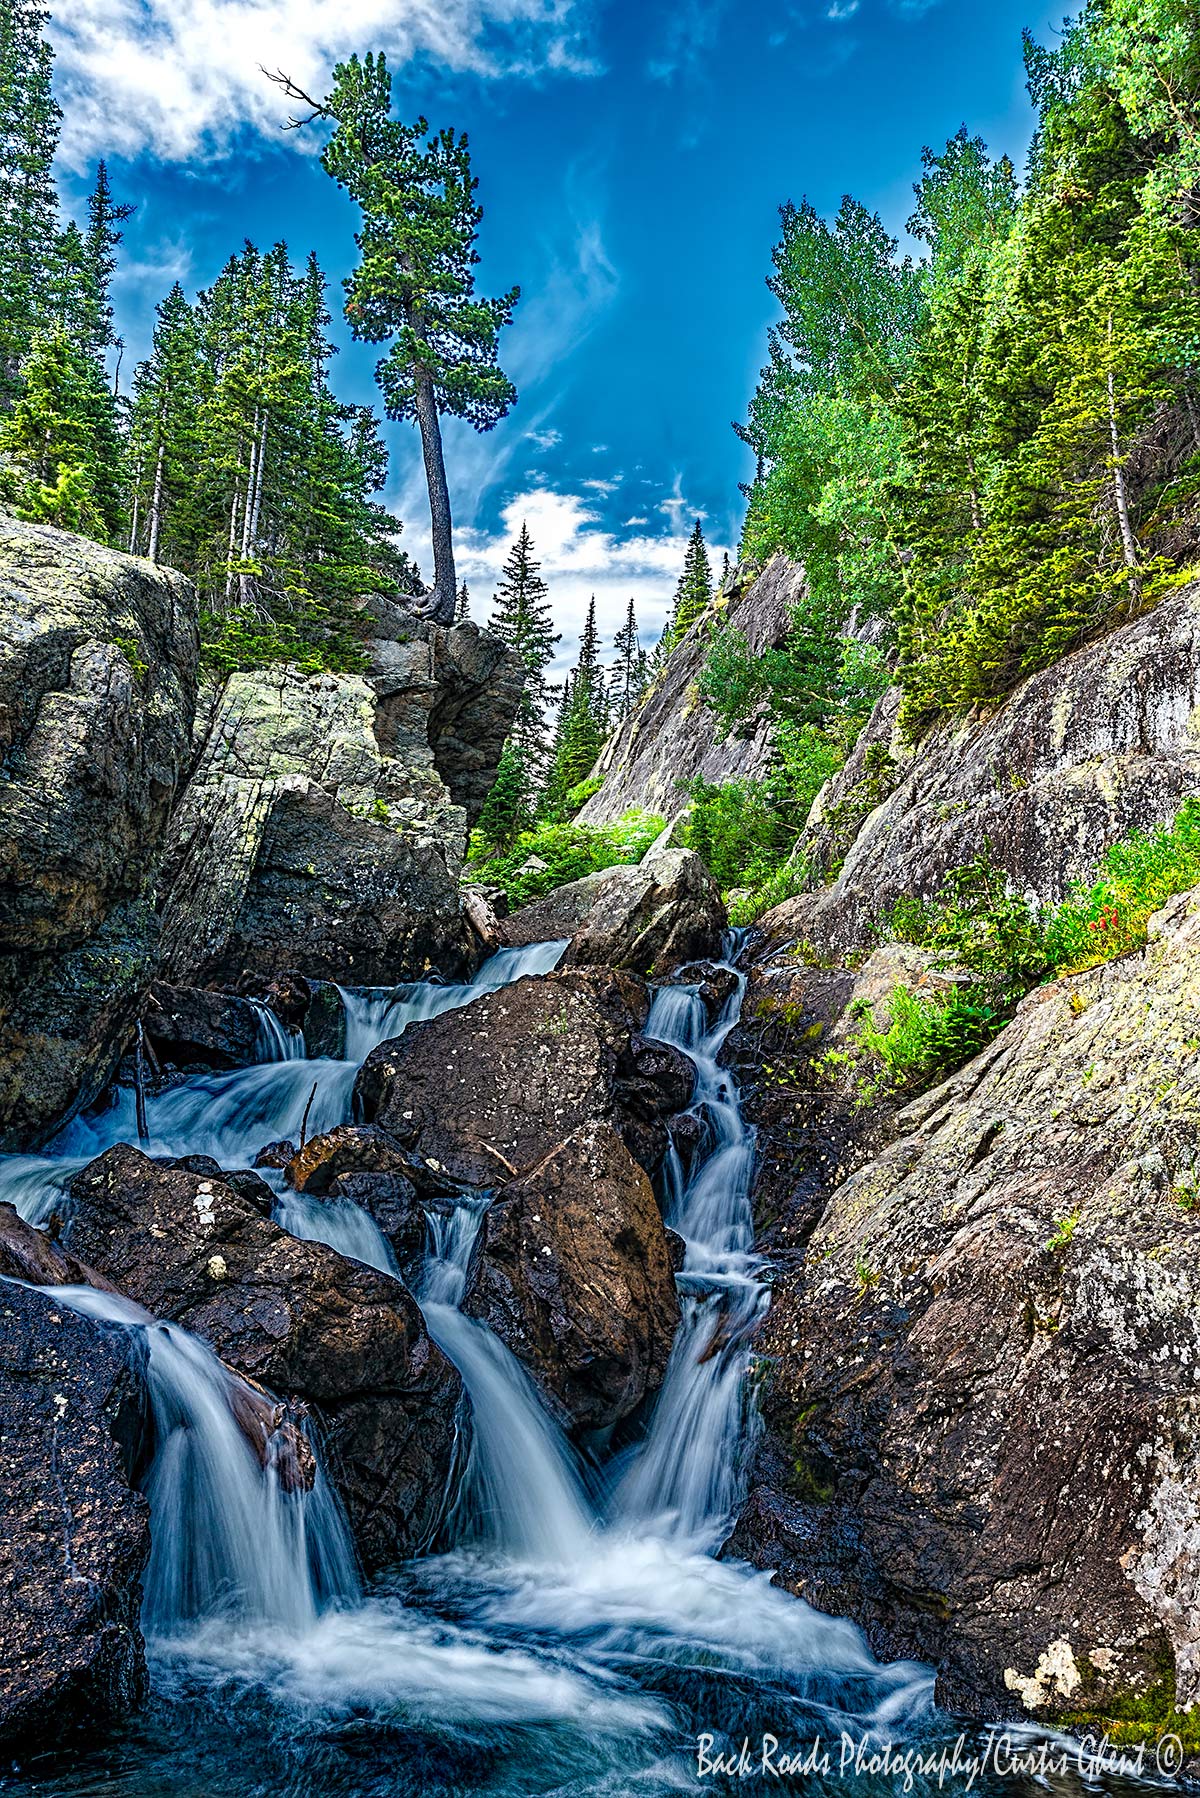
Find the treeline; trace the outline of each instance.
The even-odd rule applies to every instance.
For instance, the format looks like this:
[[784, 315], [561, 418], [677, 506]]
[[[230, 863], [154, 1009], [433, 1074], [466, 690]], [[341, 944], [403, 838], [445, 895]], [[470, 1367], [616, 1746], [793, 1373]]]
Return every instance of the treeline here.
[[699, 518], [688, 541], [670, 612], [657, 645], [649, 652], [643, 649], [632, 596], [606, 659], [597, 625], [594, 595], [588, 607], [574, 665], [560, 684], [551, 683], [547, 675], [561, 637], [555, 632], [549, 594], [527, 525], [523, 524], [507, 556], [488, 626], [517, 652], [526, 668], [526, 683], [519, 713], [499, 766], [498, 777], [479, 823], [476, 847], [480, 860], [501, 853], [542, 825], [557, 826], [569, 821], [595, 789], [591, 774], [609, 735], [637, 708], [677, 642], [713, 602], [713, 574]]
[[[753, 660], [734, 631], [718, 634], [703, 685], [728, 724], [766, 703], [776, 719], [787, 812], [758, 792], [760, 834], [777, 860], [823, 777], [843, 758], [882, 687], [894, 677], [903, 689], [902, 726], [914, 737], [942, 714], [1000, 701], [1019, 679], [1146, 607], [1194, 571], [1200, 536], [1200, 34], [1189, 0], [1091, 0], [1049, 50], [1025, 37], [1027, 81], [1038, 119], [1024, 178], [964, 128], [939, 152], [925, 150], [908, 231], [925, 249], [919, 260], [903, 254], [878, 217], [849, 196], [830, 224], [807, 203], [785, 206], [769, 284], [783, 311], [742, 435], [756, 457], [742, 548], [752, 561], [782, 550], [806, 565], [809, 592], [784, 649]], [[729, 840], [730, 858], [747, 866], [759, 849]], [[716, 800], [709, 794], [707, 828], [717, 828]]]
[[185, 570], [201, 591], [206, 655], [218, 668], [292, 659], [310, 667], [355, 667], [363, 625], [358, 597], [382, 586], [418, 591], [417, 572], [395, 543], [399, 523], [374, 500], [387, 477], [386, 453], [371, 409], [339, 403], [331, 389], [326, 281], [314, 257], [297, 269], [282, 243], [263, 253], [247, 242], [212, 286], [191, 302], [177, 285], [159, 306], [151, 351], [122, 392], [122, 345], [113, 326], [112, 287], [122, 226], [134, 208], [115, 199], [102, 162], [83, 226], [61, 218], [52, 169], [62, 117], [52, 92], [52, 53], [43, 36], [47, 15], [34, 0], [6, 0], [0, 12], [0, 497], [25, 519], [52, 523]]

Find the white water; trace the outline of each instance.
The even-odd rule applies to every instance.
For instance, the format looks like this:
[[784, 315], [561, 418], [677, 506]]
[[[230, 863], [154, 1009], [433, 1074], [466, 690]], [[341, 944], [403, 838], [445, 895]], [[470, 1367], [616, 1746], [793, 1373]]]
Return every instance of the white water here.
[[342, 1512], [319, 1467], [311, 1491], [285, 1492], [268, 1444], [267, 1465], [262, 1465], [230, 1406], [240, 1392], [253, 1404], [255, 1395], [221, 1363], [206, 1344], [176, 1326], [160, 1323], [127, 1299], [83, 1285], [43, 1289], [48, 1302], [144, 1335], [147, 1352], [146, 1381], [153, 1421], [154, 1456], [144, 1484], [152, 1515], [152, 1552], [144, 1580], [143, 1625], [148, 1634], [169, 1638], [216, 1616], [298, 1630], [311, 1627], [327, 1603], [355, 1598], [359, 1590], [353, 1551]]
[[[689, 1053], [698, 1073], [692, 1109], [707, 1126], [702, 1146], [686, 1170], [673, 1152], [666, 1173], [670, 1223], [684, 1236], [683, 1320], [654, 1415], [603, 1513], [590, 1503], [575, 1455], [518, 1362], [488, 1329], [459, 1311], [486, 1194], [430, 1216], [430, 1251], [420, 1298], [431, 1334], [461, 1373], [473, 1413], [470, 1457], [449, 1519], [455, 1547], [403, 1569], [397, 1589], [357, 1600], [325, 1532], [259, 1468], [203, 1370], [217, 1365], [203, 1345], [145, 1319], [165, 1432], [150, 1486], [156, 1554], [147, 1615], [175, 1638], [155, 1661], [159, 1689], [191, 1704], [196, 1692], [257, 1694], [271, 1739], [316, 1730], [314, 1740], [359, 1742], [328, 1789], [355, 1795], [393, 1787], [355, 1771], [364, 1729], [421, 1728], [453, 1750], [470, 1741], [501, 1757], [485, 1788], [506, 1798], [553, 1791], [578, 1797], [695, 1789], [679, 1744], [709, 1726], [740, 1735], [752, 1712], [773, 1732], [923, 1729], [933, 1682], [923, 1667], [876, 1663], [859, 1631], [771, 1587], [768, 1575], [714, 1557], [736, 1509], [753, 1417], [746, 1395], [752, 1330], [767, 1303], [749, 1213], [754, 1143], [718, 1054], [740, 1007], [740, 988], [711, 1032], [695, 992], [669, 987], [657, 993], [647, 1031]], [[348, 1024], [345, 1061], [300, 1061], [286, 1032], [276, 1043], [279, 1059], [231, 1074], [194, 1079], [150, 1102], [151, 1154], [211, 1153], [224, 1167], [247, 1166], [265, 1141], [295, 1136], [311, 1096], [309, 1134], [347, 1119], [357, 1065], [378, 1042], [528, 973], [547, 972], [564, 947], [554, 943], [494, 957], [473, 987], [418, 985], [342, 995]], [[53, 1208], [71, 1171], [115, 1141], [135, 1140], [130, 1099], [67, 1130], [48, 1156], [0, 1165], [0, 1196], [19, 1194], [27, 1216]], [[360, 1208], [288, 1195], [271, 1175], [283, 1226], [391, 1271], [388, 1244]], [[134, 1798], [171, 1786], [169, 1735]], [[404, 1791], [480, 1791], [472, 1764], [447, 1785], [405, 1785]], [[233, 1772], [220, 1798], [244, 1789]]]

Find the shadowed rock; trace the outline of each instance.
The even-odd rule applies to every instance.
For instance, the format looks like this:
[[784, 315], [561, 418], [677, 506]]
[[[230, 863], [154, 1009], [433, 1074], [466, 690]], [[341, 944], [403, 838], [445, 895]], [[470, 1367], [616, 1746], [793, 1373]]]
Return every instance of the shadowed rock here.
[[655, 849], [638, 864], [611, 867], [564, 886], [514, 912], [501, 926], [506, 943], [515, 946], [570, 937], [563, 965], [627, 968], [642, 974], [670, 972], [678, 963], [720, 952], [728, 922], [719, 891], [700, 858], [684, 849]]

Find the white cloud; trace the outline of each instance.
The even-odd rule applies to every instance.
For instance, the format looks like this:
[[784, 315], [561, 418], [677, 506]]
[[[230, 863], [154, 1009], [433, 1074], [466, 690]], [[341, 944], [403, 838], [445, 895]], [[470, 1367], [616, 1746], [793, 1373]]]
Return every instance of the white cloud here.
[[79, 167], [99, 151], [132, 155], [147, 149], [165, 160], [189, 160], [204, 152], [225, 148], [242, 125], [277, 135], [287, 114], [286, 102], [260, 71], [281, 66], [308, 91], [322, 92], [336, 60], [367, 45], [385, 49], [396, 68], [420, 54], [447, 70], [492, 76], [537, 74], [545, 70], [597, 73], [582, 44], [582, 0], [148, 0], [56, 0], [50, 34], [57, 52], [58, 84], [67, 114], [62, 153], [67, 164]]
[[601, 496], [606, 496], [618, 490], [621, 484], [621, 478], [607, 479], [594, 477], [585, 479], [581, 483], [583, 487]]
[[[618, 535], [606, 526], [583, 495], [538, 487], [515, 494], [503, 507], [501, 527], [495, 532], [467, 531], [460, 533], [457, 568], [472, 590], [474, 616], [483, 623], [507, 552], [522, 523], [527, 523], [549, 589], [557, 626], [563, 636], [555, 666], [559, 675], [573, 663], [589, 599], [595, 594], [598, 623], [607, 654], [632, 594], [644, 644], [650, 646], [660, 634], [670, 608], [686, 548], [687, 533]], [[710, 558], [717, 574], [725, 545], [709, 545]], [[632, 519], [623, 529], [647, 523], [645, 519]]]
[[826, 11], [826, 18], [834, 22], [841, 22], [852, 18], [859, 10], [860, 0], [833, 0]]
[[530, 441], [540, 450], [545, 451], [555, 447], [562, 441], [562, 432], [554, 428], [546, 429], [532, 429], [525, 432], [526, 439]]

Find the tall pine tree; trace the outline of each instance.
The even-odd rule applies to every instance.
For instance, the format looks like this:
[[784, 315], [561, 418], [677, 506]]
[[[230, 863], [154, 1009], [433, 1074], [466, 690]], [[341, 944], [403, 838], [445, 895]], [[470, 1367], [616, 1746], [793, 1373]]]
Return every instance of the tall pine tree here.
[[20, 369], [38, 329], [48, 324], [47, 301], [52, 286], [59, 203], [52, 172], [62, 118], [51, 89], [53, 55], [42, 33], [48, 14], [38, 0], [4, 0], [0, 8], [0, 408], [11, 406], [20, 390]]
[[677, 587], [671, 621], [672, 639], [676, 641], [681, 639], [712, 602], [713, 588], [711, 568], [700, 521], [697, 517], [687, 546], [683, 568]]

